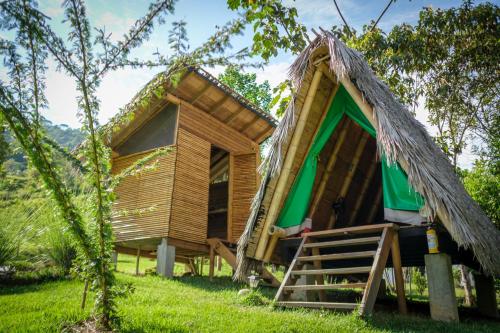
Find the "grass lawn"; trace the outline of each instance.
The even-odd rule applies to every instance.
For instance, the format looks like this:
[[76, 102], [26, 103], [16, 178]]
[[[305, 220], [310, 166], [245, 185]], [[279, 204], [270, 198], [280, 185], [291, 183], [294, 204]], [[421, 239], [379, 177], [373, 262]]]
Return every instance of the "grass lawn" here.
[[[459, 324], [449, 324], [434, 322], [425, 318], [416, 316], [400, 316], [396, 314], [378, 312], [370, 319], [362, 319], [353, 314], [311, 310], [281, 310], [268, 305], [255, 306], [247, 305], [237, 293], [242, 286], [232, 282], [227, 274], [227, 266], [211, 283], [207, 277], [180, 277], [170, 280], [154, 276], [134, 276], [129, 273], [135, 271], [135, 262], [133, 257], [123, 255], [119, 258], [117, 278], [120, 283], [132, 283], [135, 290], [129, 297], [118, 300], [118, 306], [122, 321], [122, 332], [306, 332], [496, 332], [500, 332], [500, 323], [465, 320]], [[0, 285], [0, 332], [49, 332], [60, 331], [64, 324], [70, 324], [84, 319], [88, 316], [92, 301], [92, 297], [88, 300], [86, 312], [79, 309], [83, 287], [83, 283], [72, 280], [67, 280], [24, 286], [7, 287]], [[270, 301], [275, 291], [263, 288], [261, 294], [266, 301]], [[154, 262], [142, 258], [141, 270], [154, 266]], [[180, 274], [183, 268], [179, 266], [175, 270]]]

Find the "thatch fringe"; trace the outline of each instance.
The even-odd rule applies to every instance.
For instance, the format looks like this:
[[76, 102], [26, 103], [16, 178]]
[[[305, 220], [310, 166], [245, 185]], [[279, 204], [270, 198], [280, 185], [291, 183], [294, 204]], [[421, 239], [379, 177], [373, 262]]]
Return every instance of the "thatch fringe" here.
[[[379, 153], [384, 153], [390, 163], [401, 162], [406, 163], [409, 183], [425, 198], [426, 204], [425, 208], [433, 219], [438, 213], [445, 216], [450, 223], [446, 227], [457, 244], [466, 249], [471, 249], [486, 273], [500, 276], [500, 232], [467, 193], [446, 156], [433, 141], [425, 129], [393, 95], [387, 86], [377, 78], [360, 53], [349, 48], [331, 33], [323, 31], [299, 56], [290, 68], [290, 77], [298, 92], [307, 71], [311, 65], [311, 56], [319, 47], [327, 47], [330, 55], [329, 68], [338, 79], [349, 78], [357, 87], [367, 102], [372, 106], [377, 127], [377, 142]], [[245, 254], [249, 239], [255, 226], [267, 183], [278, 174], [282, 164], [282, 155], [289, 132], [295, 125], [297, 110], [290, 106], [283, 121], [279, 125], [273, 138], [270, 156], [265, 162], [267, 171], [260, 189], [254, 199], [253, 208], [244, 233], [238, 244], [238, 261], [242, 268], [238, 267], [236, 278], [245, 277]]]

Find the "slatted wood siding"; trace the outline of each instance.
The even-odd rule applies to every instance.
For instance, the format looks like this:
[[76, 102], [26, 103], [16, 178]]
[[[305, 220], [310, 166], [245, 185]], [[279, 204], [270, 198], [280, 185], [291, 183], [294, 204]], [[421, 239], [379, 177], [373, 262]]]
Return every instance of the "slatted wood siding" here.
[[172, 238], [199, 243], [206, 243], [208, 212], [209, 184], [210, 152], [210, 143], [202, 139], [182, 128], [179, 128], [177, 140], [177, 154], [176, 171], [172, 202], [172, 212], [168, 236]]
[[[117, 198], [113, 206], [113, 213], [112, 226], [117, 241], [122, 241], [167, 236], [169, 229], [169, 220], [171, 209], [171, 203], [175, 169], [176, 151], [175, 146], [172, 151], [166, 155], [159, 157], [156, 169], [143, 172], [137, 175], [126, 177], [118, 186], [115, 191]], [[150, 152], [143, 152], [113, 159], [112, 174], [118, 174], [137, 160], [146, 156]]]
[[232, 196], [231, 211], [232, 216], [231, 241], [236, 242], [244, 231], [250, 212], [250, 207], [257, 188], [256, 168], [257, 168], [256, 153], [250, 154], [236, 155], [232, 156], [232, 170], [231, 168], [233, 184], [229, 187], [233, 190]]
[[206, 113], [199, 110], [194, 110], [185, 105], [181, 105], [179, 117], [179, 127], [184, 129], [213, 144], [229, 152], [238, 153], [246, 153], [258, 151], [258, 145], [240, 133]]

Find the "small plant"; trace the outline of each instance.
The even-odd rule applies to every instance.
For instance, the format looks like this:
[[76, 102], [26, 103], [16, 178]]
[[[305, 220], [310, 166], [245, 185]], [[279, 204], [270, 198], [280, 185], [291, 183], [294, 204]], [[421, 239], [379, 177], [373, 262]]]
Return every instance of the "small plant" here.
[[71, 268], [74, 260], [76, 258], [77, 252], [76, 247], [68, 236], [64, 234], [58, 233], [53, 233], [49, 238], [50, 243], [46, 250], [47, 250], [47, 254], [50, 259], [57, 267], [61, 269], [64, 275], [69, 274]]
[[421, 269], [416, 268], [413, 272], [413, 280], [414, 280], [417, 291], [418, 292], [420, 296], [422, 296], [427, 286], [427, 280], [425, 276], [420, 270]]
[[250, 292], [242, 296], [240, 300], [241, 304], [249, 306], [261, 306], [269, 304], [269, 302], [259, 291], [255, 290], [251, 290]]

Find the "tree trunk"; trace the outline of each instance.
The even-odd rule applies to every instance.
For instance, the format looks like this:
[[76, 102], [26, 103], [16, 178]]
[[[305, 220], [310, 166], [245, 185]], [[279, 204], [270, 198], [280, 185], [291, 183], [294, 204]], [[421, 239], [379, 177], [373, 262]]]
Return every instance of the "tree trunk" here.
[[474, 297], [472, 293], [472, 284], [470, 278], [469, 269], [464, 265], [460, 265], [461, 279], [461, 284], [464, 290], [464, 301], [465, 305], [471, 307], [475, 305], [475, 301]]

